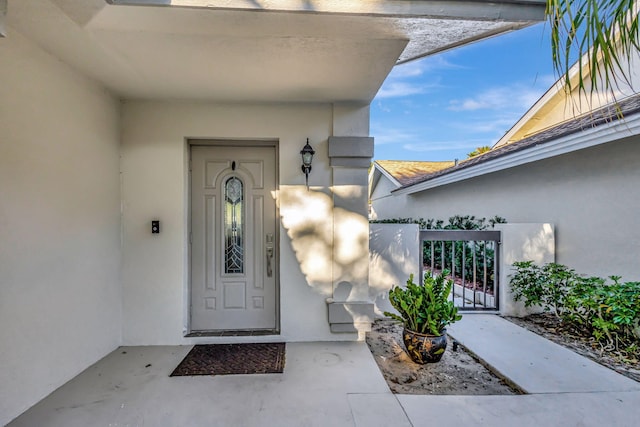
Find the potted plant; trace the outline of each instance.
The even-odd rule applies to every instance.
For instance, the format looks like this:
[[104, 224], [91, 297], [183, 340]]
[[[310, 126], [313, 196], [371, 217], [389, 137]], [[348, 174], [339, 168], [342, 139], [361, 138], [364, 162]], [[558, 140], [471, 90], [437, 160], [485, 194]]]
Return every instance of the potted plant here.
[[392, 306], [398, 311], [399, 315], [394, 313], [387, 312], [383, 314], [404, 323], [403, 340], [408, 353], [413, 361], [420, 364], [438, 362], [442, 357], [447, 345], [446, 326], [462, 318], [454, 304], [449, 298], [453, 285], [453, 281], [447, 277], [450, 271], [445, 270], [440, 274], [435, 275], [426, 271], [423, 284], [419, 285], [413, 282], [413, 274], [408, 278], [405, 288], [394, 286], [389, 292], [389, 299]]

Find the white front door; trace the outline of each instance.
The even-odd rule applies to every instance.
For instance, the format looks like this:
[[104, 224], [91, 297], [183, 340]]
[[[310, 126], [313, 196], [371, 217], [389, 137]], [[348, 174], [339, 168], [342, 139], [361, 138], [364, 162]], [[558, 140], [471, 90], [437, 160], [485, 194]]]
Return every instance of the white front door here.
[[205, 146], [191, 145], [191, 311], [191, 331], [204, 331], [277, 330], [277, 250], [275, 193], [276, 187], [276, 150], [274, 146], [239, 146], [231, 143], [227, 145]]

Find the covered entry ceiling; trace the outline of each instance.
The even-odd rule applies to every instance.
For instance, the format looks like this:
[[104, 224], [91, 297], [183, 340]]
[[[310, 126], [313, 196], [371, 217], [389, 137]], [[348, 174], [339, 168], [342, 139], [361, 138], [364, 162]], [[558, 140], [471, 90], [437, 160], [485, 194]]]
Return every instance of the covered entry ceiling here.
[[9, 38], [12, 30], [20, 32], [80, 71], [100, 81], [123, 99], [187, 99], [235, 102], [310, 102], [371, 101], [391, 69], [397, 63], [417, 58], [537, 22], [543, 17], [544, 1], [524, 0], [520, 2], [363, 0], [322, 1], [302, 0], [265, 1], [139, 0], [106, 2], [101, 0], [10, 0], [7, 18]]

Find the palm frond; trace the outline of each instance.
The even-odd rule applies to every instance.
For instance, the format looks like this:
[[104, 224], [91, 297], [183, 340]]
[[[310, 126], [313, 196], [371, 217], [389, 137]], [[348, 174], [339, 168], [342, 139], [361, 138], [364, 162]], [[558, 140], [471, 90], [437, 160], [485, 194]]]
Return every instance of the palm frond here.
[[[621, 80], [628, 83], [629, 70], [624, 66], [630, 62], [624, 60], [630, 58], [636, 51], [640, 51], [639, 19], [636, 0], [547, 0], [546, 14], [551, 30], [552, 61], [556, 72], [563, 77], [567, 90], [578, 89], [581, 93], [592, 94], [599, 88], [612, 93], [619, 85]], [[569, 72], [575, 59], [578, 60], [576, 76]]]

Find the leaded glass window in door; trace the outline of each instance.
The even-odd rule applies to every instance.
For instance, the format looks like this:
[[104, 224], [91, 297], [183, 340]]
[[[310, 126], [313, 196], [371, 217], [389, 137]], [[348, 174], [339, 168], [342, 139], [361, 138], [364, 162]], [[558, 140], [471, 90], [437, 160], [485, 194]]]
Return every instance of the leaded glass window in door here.
[[238, 177], [231, 177], [226, 182], [224, 188], [224, 224], [225, 246], [225, 273], [230, 274], [242, 274], [244, 271], [244, 220], [243, 182]]

